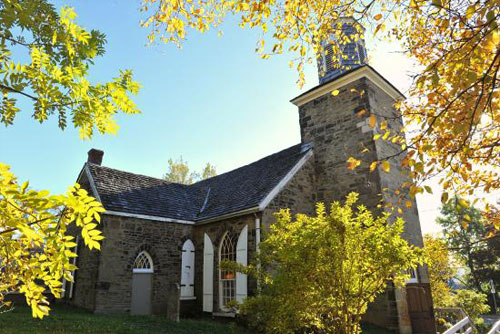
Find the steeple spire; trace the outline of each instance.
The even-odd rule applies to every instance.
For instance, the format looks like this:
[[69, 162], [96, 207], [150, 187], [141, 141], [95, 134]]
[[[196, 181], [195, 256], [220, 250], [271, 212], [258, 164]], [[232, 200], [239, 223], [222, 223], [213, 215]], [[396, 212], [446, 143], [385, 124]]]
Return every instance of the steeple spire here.
[[[352, 69], [363, 66], [367, 60], [367, 56], [364, 38], [364, 28], [352, 18], [342, 18], [334, 24], [341, 28], [340, 37], [336, 34], [332, 34], [329, 40], [322, 43], [322, 47], [318, 60], [318, 75], [320, 84], [330, 81], [338, 77], [344, 73]], [[338, 43], [341, 52], [333, 53], [332, 42], [339, 39], [343, 40]]]

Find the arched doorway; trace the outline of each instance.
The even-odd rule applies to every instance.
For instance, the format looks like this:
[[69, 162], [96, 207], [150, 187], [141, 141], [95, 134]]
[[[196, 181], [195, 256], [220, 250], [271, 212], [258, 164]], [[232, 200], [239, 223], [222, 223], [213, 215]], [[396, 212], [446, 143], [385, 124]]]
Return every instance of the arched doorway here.
[[132, 289], [131, 308], [130, 313], [136, 315], [147, 315], [151, 314], [152, 279], [154, 270], [152, 258], [145, 250], [139, 253], [134, 262], [132, 282]]

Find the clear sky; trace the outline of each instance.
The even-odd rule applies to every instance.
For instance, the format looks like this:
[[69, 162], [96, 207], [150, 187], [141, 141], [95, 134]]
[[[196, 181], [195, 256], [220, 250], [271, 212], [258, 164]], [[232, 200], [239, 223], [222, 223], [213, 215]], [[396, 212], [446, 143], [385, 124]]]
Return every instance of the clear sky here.
[[[147, 46], [147, 30], [139, 27], [140, 16], [138, 1], [100, 0], [81, 1], [55, 1], [57, 7], [67, 4], [75, 8], [78, 15], [77, 23], [89, 29], [97, 29], [107, 34], [106, 54], [97, 60], [92, 70], [91, 78], [94, 82], [108, 80], [122, 69], [130, 68], [143, 87], [136, 101], [143, 114], [118, 117], [120, 128], [117, 136], [97, 135], [90, 141], [80, 141], [77, 131], [71, 128], [60, 132], [54, 119], [42, 125], [31, 119], [31, 105], [24, 100], [20, 105], [22, 110], [12, 127], [0, 127], [0, 161], [9, 164], [21, 181], [29, 179], [31, 187], [61, 193], [75, 181], [91, 147], [105, 151], [103, 165], [160, 178], [166, 170], [168, 159], [182, 156], [194, 170], [200, 170], [207, 161], [216, 166], [220, 174], [300, 142], [297, 108], [289, 100], [317, 84], [317, 73], [315, 64], [306, 68], [306, 85], [302, 90], [296, 85], [297, 73], [286, 65], [291, 58], [287, 54], [263, 61], [254, 52], [258, 31], [243, 30], [235, 25], [227, 24], [223, 26], [224, 36], [218, 39], [216, 32], [205, 34], [191, 33], [182, 50], [169, 46], [161, 45]], [[402, 91], [406, 91], [409, 84], [408, 72], [412, 70], [409, 60], [395, 52], [395, 46], [385, 43], [368, 42], [371, 65]], [[439, 207], [439, 194], [418, 199], [423, 232], [434, 232], [438, 229], [433, 223]]]

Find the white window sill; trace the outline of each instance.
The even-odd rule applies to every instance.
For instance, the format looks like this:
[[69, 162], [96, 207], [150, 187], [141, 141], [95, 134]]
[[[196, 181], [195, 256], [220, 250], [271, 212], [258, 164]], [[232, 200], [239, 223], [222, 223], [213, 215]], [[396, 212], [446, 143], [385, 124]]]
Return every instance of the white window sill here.
[[211, 314], [215, 317], [227, 317], [234, 318], [236, 317], [236, 313], [232, 312], [214, 312]]
[[196, 296], [182, 296], [181, 295], [180, 300], [196, 300]]

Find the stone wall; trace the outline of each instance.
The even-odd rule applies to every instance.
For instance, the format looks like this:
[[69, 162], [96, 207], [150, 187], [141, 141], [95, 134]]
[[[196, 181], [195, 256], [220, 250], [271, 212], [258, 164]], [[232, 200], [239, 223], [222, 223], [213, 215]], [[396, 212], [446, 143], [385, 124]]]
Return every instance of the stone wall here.
[[95, 288], [97, 280], [99, 262], [101, 254], [95, 249], [91, 251], [84, 243], [80, 236], [78, 244], [78, 256], [76, 260], [76, 265], [79, 269], [75, 271], [74, 278], [75, 282], [74, 284], [72, 298], [69, 297], [70, 282], [66, 282], [66, 290], [65, 297], [71, 305], [86, 309], [94, 312], [96, 306], [95, 301]]
[[314, 161], [314, 154], [309, 159], [287, 184], [269, 204], [262, 213], [262, 226], [263, 230], [267, 229], [272, 222], [274, 222], [274, 213], [279, 211], [281, 209], [289, 209], [292, 214], [302, 213], [312, 215], [315, 211], [316, 193]]
[[[335, 96], [328, 93], [309, 102], [299, 107], [299, 119], [301, 130], [302, 143], [312, 142], [314, 153], [314, 166], [316, 177], [316, 199], [327, 204], [337, 200], [343, 200], [347, 194], [354, 191], [359, 193], [361, 201], [371, 208], [376, 208], [380, 198], [378, 194], [380, 190], [378, 172], [370, 173], [368, 163], [364, 163], [354, 171], [347, 169], [346, 161], [351, 156], [367, 161], [376, 158], [375, 146], [372, 138], [373, 134], [370, 129], [363, 126], [367, 116], [366, 111], [363, 116], [358, 116], [361, 110], [369, 111], [369, 100], [367, 95], [360, 96], [360, 92], [368, 89], [366, 79], [363, 78], [342, 87], [339, 95]], [[359, 153], [366, 147], [370, 152], [363, 154]]]
[[132, 271], [135, 258], [141, 251], [145, 250], [152, 256], [154, 268], [152, 290], [152, 313], [158, 315], [166, 315], [178, 312], [176, 303], [168, 303], [168, 291], [176, 284], [180, 284], [181, 276], [181, 256], [182, 246], [185, 240], [192, 237], [193, 226], [189, 225], [125, 217], [105, 215], [102, 221], [103, 233], [106, 237], [101, 246], [101, 256], [97, 281], [95, 285], [96, 289], [96, 301], [95, 312], [102, 313], [129, 312], [131, 303]]
[[[66, 290], [63, 300], [71, 305], [89, 310], [94, 311], [96, 306], [95, 301], [96, 292], [95, 288], [97, 280], [99, 263], [101, 254], [98, 250], [90, 250], [84, 243], [83, 239], [78, 235], [82, 231], [73, 224], [68, 227], [68, 234], [73, 236], [79, 239], [76, 262], [77, 269], [74, 273], [74, 284], [72, 296], [70, 299], [70, 287], [72, 283], [66, 282], [65, 286]], [[89, 194], [93, 195], [90, 188], [90, 185], [85, 173], [82, 173], [79, 183], [82, 188], [86, 190]]]
[[[391, 157], [389, 160], [390, 166], [390, 173], [380, 172], [381, 187], [394, 190], [401, 186], [401, 183], [405, 181], [411, 181], [409, 174], [409, 169], [401, 167], [402, 160], [406, 157], [406, 153], [398, 154], [401, 150], [400, 145], [384, 140], [377, 140], [375, 143], [377, 155], [380, 159]], [[371, 112], [377, 115], [377, 122], [387, 121], [387, 129], [392, 133], [400, 133], [403, 124], [399, 114], [393, 106], [393, 100], [378, 87], [369, 81], [367, 94], [369, 98]], [[403, 217], [406, 223], [406, 228], [404, 234], [405, 239], [418, 246], [423, 246], [422, 235], [419, 220], [416, 200], [407, 196], [403, 198], [412, 203], [412, 207], [403, 211]], [[383, 196], [386, 201], [395, 201], [386, 191]], [[376, 129], [377, 133], [384, 133], [384, 131]]]
[[[375, 144], [377, 155], [380, 160], [391, 156], [388, 160], [390, 164], [390, 173], [380, 172], [379, 175], [382, 189], [388, 189], [393, 191], [399, 188], [403, 182], [410, 181], [409, 169], [401, 167], [402, 160], [406, 157], [406, 153], [399, 154], [401, 149], [399, 145], [386, 140], [376, 140]], [[367, 94], [369, 98], [370, 109], [377, 117], [377, 122], [387, 121], [388, 130], [392, 133], [400, 133], [403, 126], [401, 117], [397, 110], [393, 105], [393, 100], [378, 87], [368, 80], [368, 87]], [[418, 212], [416, 199], [404, 194], [395, 195], [390, 192], [383, 192], [383, 197], [386, 202], [396, 203], [399, 195], [403, 200], [403, 215], [399, 215], [405, 220], [405, 229], [402, 236], [410, 243], [419, 247], [423, 247], [423, 240]], [[421, 283], [429, 283], [428, 276], [427, 267], [418, 267], [418, 276]], [[407, 208], [405, 204], [406, 200], [411, 203], [411, 208]], [[384, 133], [377, 128], [376, 133]], [[390, 219], [396, 219], [393, 215]]]

